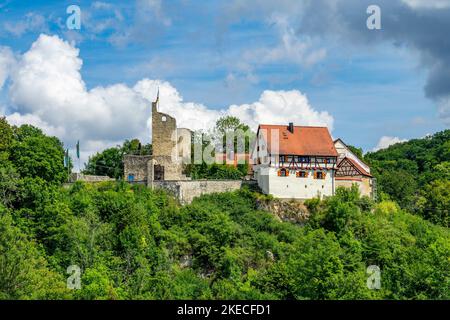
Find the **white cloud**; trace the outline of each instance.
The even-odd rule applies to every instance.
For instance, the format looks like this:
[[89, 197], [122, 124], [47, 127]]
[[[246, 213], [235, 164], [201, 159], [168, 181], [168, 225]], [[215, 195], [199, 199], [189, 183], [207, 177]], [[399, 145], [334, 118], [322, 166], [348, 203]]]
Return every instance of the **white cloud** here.
[[[179, 127], [185, 127], [195, 130], [212, 128], [219, 117], [227, 114], [237, 116], [254, 129], [261, 123], [287, 124], [289, 122], [305, 125], [327, 125], [331, 130], [333, 126], [333, 118], [329, 113], [316, 111], [310, 105], [306, 96], [297, 90], [285, 91], [264, 91], [258, 101], [250, 104], [235, 105], [219, 110], [211, 109], [201, 103], [185, 102], [180, 94], [170, 83], [158, 80], [142, 79], [131, 87], [120, 83], [105, 87], [98, 86], [88, 90], [80, 73], [83, 62], [79, 57], [79, 50], [56, 36], [41, 35], [33, 44], [29, 50], [17, 58], [17, 66], [10, 74], [11, 82], [8, 93], [12, 103], [8, 120], [15, 125], [29, 123], [41, 128], [48, 134], [58, 136], [72, 149], [77, 140], [81, 141], [82, 163], [86, 161], [89, 154], [119, 144], [125, 139], [138, 138], [145, 143], [150, 142], [150, 127], [151, 101], [155, 100], [158, 88], [160, 92], [160, 111], [176, 117]], [[2, 64], [0, 59], [0, 73]]]
[[82, 62], [78, 56], [79, 50], [55, 36], [41, 35], [27, 52], [18, 59], [17, 67], [11, 75], [11, 85], [9, 89], [9, 98], [12, 103], [11, 107], [13, 114], [8, 117], [14, 124], [30, 123], [42, 128], [46, 133], [59, 136], [69, 146], [73, 146], [79, 138], [85, 146], [99, 142], [109, 145], [123, 139], [137, 137], [147, 142], [151, 139], [146, 128], [148, 116], [150, 112], [149, 101], [145, 100], [142, 95], [123, 84], [117, 84], [107, 87], [96, 87], [88, 91], [80, 73]]
[[285, 91], [272, 91], [268, 90], [263, 92], [258, 101], [251, 104], [233, 105], [228, 108], [228, 113], [239, 118], [254, 129], [261, 123], [270, 124], [288, 124], [288, 122], [294, 122], [295, 125], [305, 125], [328, 126], [332, 131], [334, 118], [328, 112], [324, 111], [320, 112], [312, 108], [306, 96], [297, 90]]
[[13, 36], [17, 37], [21, 36], [28, 31], [45, 31], [47, 28], [46, 18], [39, 14], [30, 12], [25, 15], [25, 17], [23, 20], [14, 22], [8, 21], [3, 23], [3, 29]]
[[52, 136], [63, 137], [67, 134], [64, 127], [60, 126], [55, 127], [47, 123], [37, 116], [32, 114], [20, 114], [16, 112], [7, 116], [7, 121], [12, 125], [20, 126], [26, 124], [32, 125], [41, 129], [47, 134]]
[[388, 147], [397, 143], [400, 143], [408, 141], [405, 139], [401, 139], [397, 137], [386, 136], [382, 136], [379, 141], [377, 145], [372, 151], [374, 152], [379, 150], [388, 148]]
[[157, 19], [162, 22], [164, 26], [170, 26], [171, 24], [171, 20], [167, 17], [164, 15], [162, 7], [162, 1], [160, 0], [138, 0], [137, 7], [138, 5], [139, 11], [140, 13], [146, 16], [152, 15]]
[[326, 49], [322, 48], [316, 48], [316, 45], [312, 39], [306, 36], [299, 36], [291, 26], [286, 16], [280, 15], [273, 15], [271, 19], [267, 22], [274, 25], [278, 29], [280, 40], [278, 44], [274, 47], [265, 47], [248, 50], [243, 53], [243, 60], [250, 64], [271, 63], [283, 61], [284, 63], [288, 62], [303, 66], [311, 66], [322, 60], [326, 57], [327, 53]]
[[0, 89], [2, 88], [11, 71], [12, 70], [15, 63], [15, 59], [13, 54], [10, 48], [6, 47], [0, 47]]
[[401, 0], [401, 1], [409, 6], [414, 9], [418, 9], [422, 8], [427, 9], [441, 9], [450, 8], [450, 0]]

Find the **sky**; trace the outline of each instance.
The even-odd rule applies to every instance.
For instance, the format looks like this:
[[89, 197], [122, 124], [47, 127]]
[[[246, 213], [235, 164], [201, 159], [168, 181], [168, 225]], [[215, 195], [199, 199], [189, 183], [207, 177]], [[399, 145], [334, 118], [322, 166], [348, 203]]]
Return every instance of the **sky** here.
[[[334, 139], [340, 137], [348, 144], [363, 148], [366, 152], [386, 147], [394, 143], [422, 137], [450, 127], [450, 0], [222, 0], [201, 1], [187, 0], [74, 1], [48, 0], [0, 0], [0, 115], [5, 115], [10, 123], [17, 125], [28, 123], [40, 127], [48, 134], [58, 136], [71, 151], [80, 139], [82, 164], [92, 154], [135, 137], [146, 143], [151, 141], [150, 104], [160, 89], [160, 111], [176, 116], [179, 126], [197, 130], [211, 128], [220, 116], [235, 115], [255, 129], [259, 123], [271, 124], [322, 125], [328, 126]], [[367, 10], [370, 5], [377, 5], [380, 10], [381, 29], [369, 29], [366, 22], [374, 13]], [[66, 8], [74, 4], [80, 8], [80, 29], [69, 29], [67, 21], [73, 15]]]

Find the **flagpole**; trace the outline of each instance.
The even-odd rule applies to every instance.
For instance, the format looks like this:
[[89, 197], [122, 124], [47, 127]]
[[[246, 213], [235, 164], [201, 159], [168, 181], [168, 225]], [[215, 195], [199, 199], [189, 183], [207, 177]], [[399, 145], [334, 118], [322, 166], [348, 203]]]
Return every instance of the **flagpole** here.
[[76, 147], [76, 153], [78, 160], [79, 174], [81, 174], [80, 156], [80, 144], [78, 139]]
[[68, 173], [68, 183], [70, 183], [70, 162], [69, 149], [66, 150], [66, 156], [65, 154], [67, 167]]

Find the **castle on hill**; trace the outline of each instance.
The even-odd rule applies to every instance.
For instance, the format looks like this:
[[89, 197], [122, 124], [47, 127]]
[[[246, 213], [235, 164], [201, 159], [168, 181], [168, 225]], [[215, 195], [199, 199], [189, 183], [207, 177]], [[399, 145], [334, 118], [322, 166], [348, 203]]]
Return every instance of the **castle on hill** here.
[[252, 176], [250, 181], [222, 180], [192, 180], [183, 173], [185, 163], [190, 163], [193, 132], [184, 128], [177, 128], [176, 119], [167, 114], [158, 111], [159, 97], [152, 104], [152, 140], [153, 154], [149, 156], [124, 155], [124, 179], [131, 183], [141, 183], [153, 188], [164, 188], [175, 194], [181, 202], [188, 203], [196, 196], [207, 193], [230, 191], [241, 188], [243, 184], [257, 184], [263, 193], [286, 199], [310, 199], [316, 197], [333, 196], [337, 187], [350, 187], [356, 183], [361, 194], [374, 198], [376, 197], [376, 182], [370, 172], [369, 166], [353, 153], [341, 139], [333, 140], [327, 127], [296, 126], [292, 123], [285, 125], [259, 124], [256, 137], [250, 155], [244, 155], [244, 159], [250, 160]]

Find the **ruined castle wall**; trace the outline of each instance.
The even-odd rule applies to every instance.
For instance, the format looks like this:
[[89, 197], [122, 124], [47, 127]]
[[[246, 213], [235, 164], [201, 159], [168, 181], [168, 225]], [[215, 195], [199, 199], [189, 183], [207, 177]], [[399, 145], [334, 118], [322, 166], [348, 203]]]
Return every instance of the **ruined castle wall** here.
[[183, 168], [181, 164], [175, 163], [172, 162], [171, 157], [165, 156], [160, 156], [156, 157], [153, 157], [155, 165], [160, 165], [164, 167], [164, 180], [185, 180], [186, 178], [187, 177], [182, 174], [182, 168]]
[[123, 162], [124, 160], [124, 178], [127, 182], [130, 175], [134, 176], [134, 181], [137, 182], [147, 181], [148, 173], [148, 162], [151, 160], [152, 156], [128, 155], [124, 155]]
[[166, 190], [175, 196], [183, 204], [190, 204], [194, 198], [206, 194], [228, 192], [238, 190], [245, 184], [254, 184], [254, 181], [230, 180], [190, 180], [185, 181], [153, 181], [154, 188], [161, 188]]
[[191, 159], [191, 155], [192, 135], [192, 131], [188, 129], [184, 128], [178, 128], [177, 131], [177, 147], [178, 157], [181, 162], [186, 164], [190, 163]]
[[152, 108], [152, 152], [154, 157], [166, 156], [170, 157], [175, 149], [176, 145], [176, 135], [177, 131], [176, 122], [175, 118], [163, 113], [158, 112], [156, 107], [156, 103], [153, 103]]
[[85, 174], [77, 173], [72, 173], [69, 178], [69, 181], [72, 183], [78, 181], [82, 181], [90, 183], [98, 182], [111, 181], [115, 181], [115, 179], [107, 176], [83, 175]]

